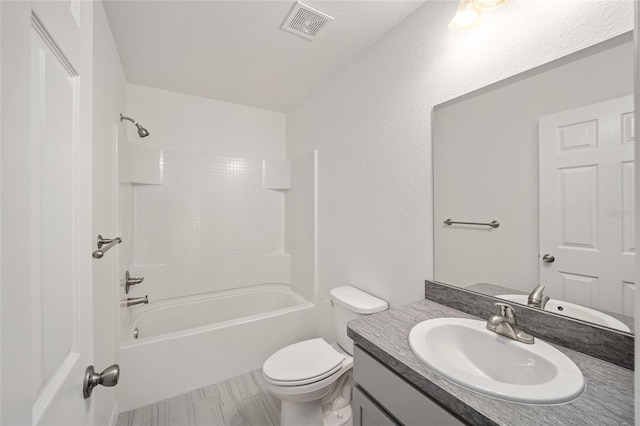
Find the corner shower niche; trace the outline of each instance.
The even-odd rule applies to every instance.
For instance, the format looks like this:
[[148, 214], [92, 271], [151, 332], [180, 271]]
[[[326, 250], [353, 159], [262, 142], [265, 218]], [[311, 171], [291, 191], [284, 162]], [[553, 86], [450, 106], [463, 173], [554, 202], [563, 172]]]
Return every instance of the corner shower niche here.
[[215, 292], [269, 283], [291, 284], [291, 255], [285, 252], [284, 231], [285, 190], [291, 188], [291, 162], [287, 160], [262, 160], [163, 150], [136, 144], [127, 144], [121, 154], [120, 183], [131, 185], [130, 191], [131, 219], [123, 231], [131, 237], [130, 268], [132, 276], [145, 276], [144, 284], [133, 287], [128, 296], [133, 297], [148, 295], [150, 302], [170, 298]]

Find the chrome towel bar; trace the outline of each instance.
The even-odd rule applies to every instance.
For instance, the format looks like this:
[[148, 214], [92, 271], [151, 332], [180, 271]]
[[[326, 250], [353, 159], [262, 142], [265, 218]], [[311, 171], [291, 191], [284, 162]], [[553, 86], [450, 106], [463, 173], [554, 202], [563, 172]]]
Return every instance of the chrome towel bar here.
[[98, 250], [95, 250], [92, 255], [94, 259], [98, 259], [102, 258], [107, 251], [117, 244], [121, 244], [122, 240], [119, 236], [113, 239], [107, 239], [102, 237], [102, 235], [98, 235], [97, 240], [97, 244]]
[[489, 223], [470, 222], [452, 221], [452, 219], [448, 219], [444, 221], [444, 224], [449, 225], [455, 224], [474, 225], [485, 226], [489, 226], [493, 228], [497, 228], [501, 225], [500, 224], [497, 220], [494, 220]]

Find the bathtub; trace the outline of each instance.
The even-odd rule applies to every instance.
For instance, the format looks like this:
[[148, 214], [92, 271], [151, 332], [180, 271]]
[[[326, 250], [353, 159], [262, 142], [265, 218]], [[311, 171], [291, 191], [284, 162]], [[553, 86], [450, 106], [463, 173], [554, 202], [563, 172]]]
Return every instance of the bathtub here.
[[315, 337], [315, 305], [297, 293], [288, 285], [266, 284], [240, 289], [165, 300], [134, 308], [123, 330], [118, 357], [121, 371], [120, 382], [116, 389], [119, 411], [126, 411], [218, 382], [261, 368], [263, 363], [273, 352], [293, 342]]

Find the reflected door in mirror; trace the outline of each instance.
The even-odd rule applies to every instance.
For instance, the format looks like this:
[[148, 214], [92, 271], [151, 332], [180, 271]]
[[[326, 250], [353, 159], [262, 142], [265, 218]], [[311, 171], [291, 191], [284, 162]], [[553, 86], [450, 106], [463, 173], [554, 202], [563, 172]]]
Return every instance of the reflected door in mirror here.
[[[549, 296], [591, 307], [625, 315], [633, 315], [635, 250], [633, 240], [633, 217], [635, 213], [633, 198], [633, 96], [627, 96], [541, 117], [539, 122], [540, 212], [540, 282], [547, 286]], [[555, 258], [555, 262], [544, 262], [541, 256], [550, 252]]]

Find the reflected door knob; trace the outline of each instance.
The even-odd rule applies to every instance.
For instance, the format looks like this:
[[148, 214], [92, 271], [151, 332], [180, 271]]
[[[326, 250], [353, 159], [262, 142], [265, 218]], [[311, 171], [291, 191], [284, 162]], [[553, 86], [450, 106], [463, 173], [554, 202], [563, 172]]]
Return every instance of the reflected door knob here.
[[542, 259], [543, 259], [544, 262], [549, 263], [553, 263], [555, 261], [555, 257], [553, 255], [549, 254], [545, 254]]
[[120, 370], [118, 364], [115, 364], [108, 367], [100, 373], [96, 373], [93, 366], [87, 367], [84, 378], [83, 387], [83, 395], [85, 399], [89, 398], [91, 396], [93, 388], [99, 385], [110, 387], [114, 386], [118, 383]]

